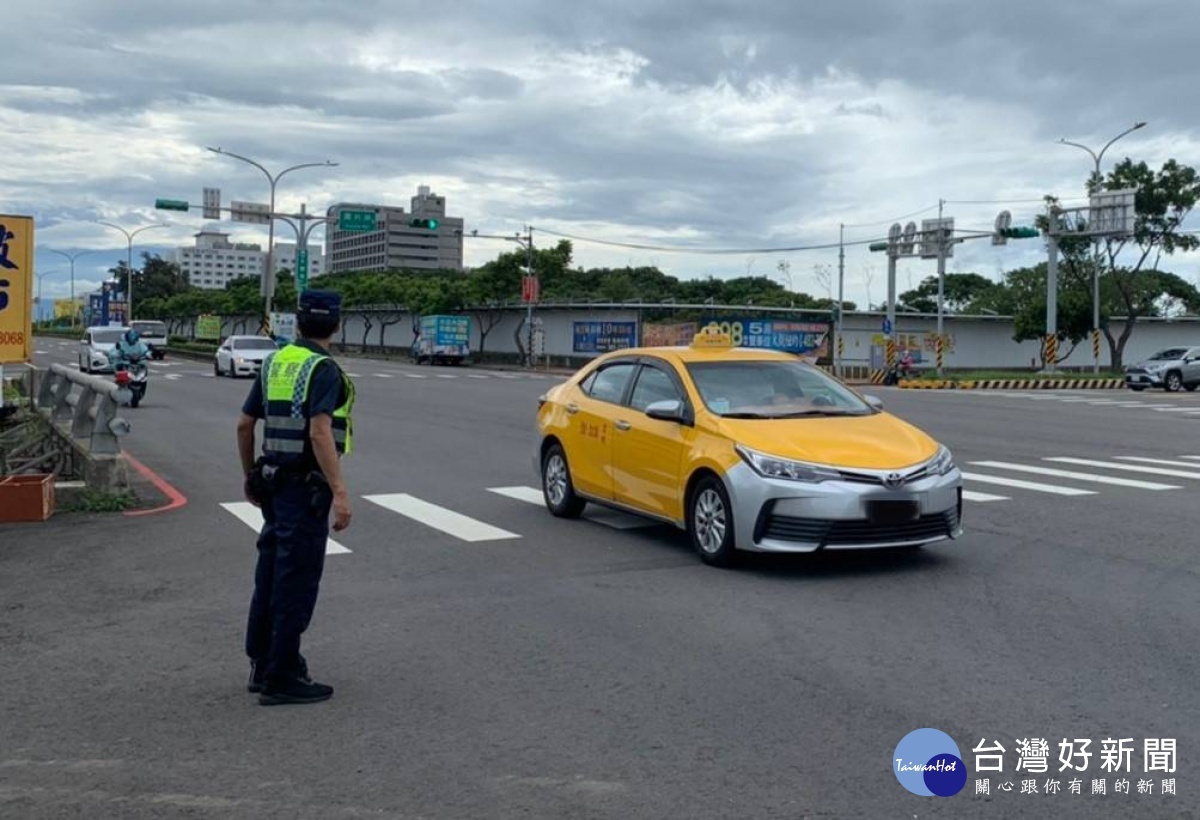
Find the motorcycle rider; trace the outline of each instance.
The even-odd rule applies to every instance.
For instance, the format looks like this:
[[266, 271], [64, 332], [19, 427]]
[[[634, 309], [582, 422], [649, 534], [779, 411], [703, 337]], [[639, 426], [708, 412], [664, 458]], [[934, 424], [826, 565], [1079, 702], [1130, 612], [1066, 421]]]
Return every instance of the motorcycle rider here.
[[141, 341], [139, 332], [131, 327], [120, 338], [108, 355], [116, 370], [126, 369], [132, 363], [149, 358], [151, 354], [147, 345]]

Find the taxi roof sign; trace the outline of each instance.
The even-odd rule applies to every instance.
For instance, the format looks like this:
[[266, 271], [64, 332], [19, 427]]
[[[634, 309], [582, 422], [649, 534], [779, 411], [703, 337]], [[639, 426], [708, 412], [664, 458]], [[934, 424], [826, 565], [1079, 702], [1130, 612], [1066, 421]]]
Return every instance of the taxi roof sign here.
[[696, 334], [691, 345], [694, 348], [720, 348], [725, 349], [734, 347], [731, 335], [723, 332], [714, 327], [705, 327]]

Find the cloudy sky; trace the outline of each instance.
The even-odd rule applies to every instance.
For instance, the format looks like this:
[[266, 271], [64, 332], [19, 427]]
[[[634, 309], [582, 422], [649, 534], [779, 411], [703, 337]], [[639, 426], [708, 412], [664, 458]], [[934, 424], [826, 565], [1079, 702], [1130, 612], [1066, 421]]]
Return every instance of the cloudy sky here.
[[[1060, 136], [1098, 148], [1138, 120], [1149, 124], [1108, 150], [1105, 167], [1128, 155], [1156, 167], [1169, 158], [1200, 166], [1200, 119], [1193, 33], [1200, 27], [1200, 5], [1191, 0], [1073, 0], [993, 3], [941, 0], [458, 0], [448, 3], [371, 0], [205, 0], [39, 0], [4, 16], [0, 87], [0, 211], [36, 216], [39, 268], [46, 297], [67, 295], [69, 263], [47, 249], [90, 252], [76, 262], [77, 291], [89, 289], [125, 252], [126, 238], [97, 219], [132, 229], [169, 219], [171, 226], [138, 235], [134, 255], [191, 243], [201, 215], [153, 210], [156, 196], [200, 201], [203, 186], [221, 187], [223, 198], [267, 201], [268, 183], [258, 170], [204, 150], [213, 145], [255, 158], [272, 170], [331, 158], [339, 167], [294, 171], [278, 185], [279, 208], [321, 210], [338, 200], [406, 205], [421, 183], [447, 198], [450, 211], [482, 234], [512, 233], [532, 223], [538, 244], [556, 241], [550, 231], [586, 238], [678, 249], [761, 249], [755, 252], [723, 254], [628, 249], [576, 240], [576, 262], [584, 266], [653, 264], [681, 278], [761, 274], [818, 296], [837, 286], [837, 249], [775, 253], [769, 249], [837, 243], [841, 223], [848, 243], [883, 237], [892, 221], [936, 217], [939, 198], [958, 227], [989, 231], [999, 210], [1010, 209], [1015, 224], [1030, 224], [1042, 194], [1079, 197], [1093, 160], [1082, 150], [1057, 144]], [[949, 268], [995, 275], [1045, 254], [1037, 239], [995, 248], [985, 238], [960, 245]], [[886, 298], [886, 259], [851, 243], [845, 257], [845, 297], [861, 304]], [[466, 243], [467, 265], [481, 264], [512, 245], [480, 238]], [[935, 271], [934, 261], [901, 262], [900, 291]], [[1200, 260], [1192, 254], [1163, 265], [1196, 282]], [[224, 223], [237, 241], [266, 241], [251, 225]]]

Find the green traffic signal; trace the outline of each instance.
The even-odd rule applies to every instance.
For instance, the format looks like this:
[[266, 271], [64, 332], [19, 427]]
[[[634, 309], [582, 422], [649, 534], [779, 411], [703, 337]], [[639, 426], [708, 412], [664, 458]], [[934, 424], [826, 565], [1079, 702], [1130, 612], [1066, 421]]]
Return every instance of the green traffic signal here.
[[874, 252], [879, 251], [886, 251], [889, 246], [889, 242], [877, 242], [869, 244], [869, 250]]
[[1039, 229], [1028, 227], [1018, 227], [1016, 228], [1008, 228], [1001, 231], [1002, 235], [1009, 238], [1037, 238], [1040, 234]]
[[155, 209], [189, 211], [189, 202], [181, 200], [163, 199], [155, 199]]
[[438, 219], [431, 219], [413, 218], [409, 220], [409, 227], [419, 228], [423, 228], [431, 230], [436, 230], [439, 224]]

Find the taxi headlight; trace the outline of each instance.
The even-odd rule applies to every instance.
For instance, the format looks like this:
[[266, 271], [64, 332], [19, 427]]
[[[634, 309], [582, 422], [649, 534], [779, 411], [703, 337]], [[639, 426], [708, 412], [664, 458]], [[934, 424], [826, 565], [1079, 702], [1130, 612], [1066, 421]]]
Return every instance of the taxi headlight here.
[[929, 471], [938, 475], [945, 475], [952, 471], [955, 467], [952, 455], [948, 448], [941, 444], [937, 455], [930, 463]]
[[741, 445], [735, 445], [736, 452], [759, 474], [767, 478], [784, 479], [812, 483], [817, 483], [828, 480], [838, 480], [841, 476], [837, 470], [829, 466], [796, 461], [762, 453]]

